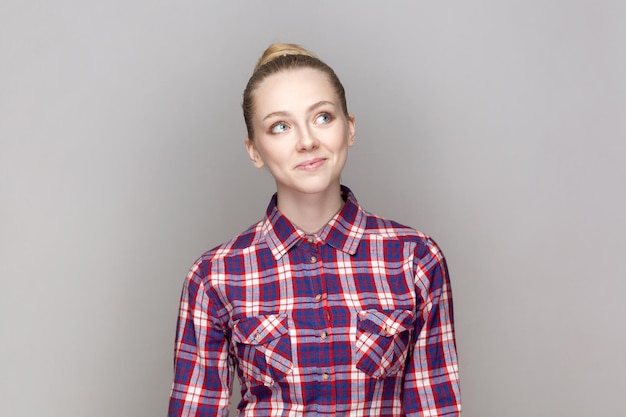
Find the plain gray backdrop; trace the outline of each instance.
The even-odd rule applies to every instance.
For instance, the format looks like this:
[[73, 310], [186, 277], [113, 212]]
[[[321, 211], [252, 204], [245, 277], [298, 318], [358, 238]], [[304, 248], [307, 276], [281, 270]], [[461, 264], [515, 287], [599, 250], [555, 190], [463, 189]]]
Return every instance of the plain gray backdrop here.
[[626, 416], [625, 388], [626, 304], [626, 220], [626, 3], [621, 1], [315, 1], [141, 1], [3, 0], [0, 4], [0, 416], [116, 417], [165, 415], [172, 376], [172, 352], [179, 296], [187, 269], [201, 253], [240, 232], [260, 218], [275, 187], [268, 173], [252, 167], [243, 148], [245, 130], [240, 108], [241, 94], [255, 62], [269, 42], [297, 42], [317, 53], [334, 68], [346, 86], [349, 110], [357, 117], [357, 139], [343, 177], [366, 209], [415, 227], [433, 236], [446, 253], [452, 278], [465, 417], [538, 416]]

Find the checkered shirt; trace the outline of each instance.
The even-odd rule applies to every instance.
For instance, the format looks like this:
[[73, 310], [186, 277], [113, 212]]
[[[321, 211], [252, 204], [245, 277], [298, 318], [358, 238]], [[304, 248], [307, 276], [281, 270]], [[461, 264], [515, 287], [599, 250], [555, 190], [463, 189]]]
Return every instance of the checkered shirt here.
[[444, 256], [431, 238], [415, 230], [365, 212], [347, 187], [341, 186], [346, 205], [318, 234], [308, 235], [298, 229], [277, 210], [275, 195], [271, 200], [264, 219], [233, 239], [205, 253], [192, 267], [184, 283], [180, 306], [175, 346], [174, 377], [168, 416], [227, 416], [235, 368], [239, 377], [242, 398], [238, 408], [241, 416], [459, 416], [460, 396], [450, 283]]

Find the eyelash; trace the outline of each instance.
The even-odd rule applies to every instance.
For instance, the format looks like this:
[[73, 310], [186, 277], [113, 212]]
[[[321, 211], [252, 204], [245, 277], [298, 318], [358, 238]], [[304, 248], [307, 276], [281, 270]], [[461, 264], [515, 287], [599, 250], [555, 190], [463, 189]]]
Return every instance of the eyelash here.
[[322, 112], [324, 113], [320, 113], [316, 118], [316, 121], [320, 119], [320, 117], [326, 116], [325, 117], [329, 118], [328, 119], [326, 122], [321, 122], [325, 124], [328, 123], [330, 123], [333, 119], [333, 118], [331, 114], [327, 112]]
[[[281, 133], [283, 133], [288, 127], [286, 123], [282, 122], [276, 122], [270, 126], [270, 133], [276, 134]], [[284, 126], [285, 128], [285, 129], [278, 131], [275, 130], [280, 126]]]
[[[271, 125], [269, 131], [273, 134], [277, 134], [285, 132], [289, 127], [286, 122], [280, 121]], [[315, 117], [316, 124], [327, 124], [333, 121], [333, 117], [331, 113], [327, 112], [322, 112]], [[328, 118], [326, 121], [319, 122], [317, 121], [322, 117]], [[284, 127], [280, 130], [276, 130], [280, 127]]]

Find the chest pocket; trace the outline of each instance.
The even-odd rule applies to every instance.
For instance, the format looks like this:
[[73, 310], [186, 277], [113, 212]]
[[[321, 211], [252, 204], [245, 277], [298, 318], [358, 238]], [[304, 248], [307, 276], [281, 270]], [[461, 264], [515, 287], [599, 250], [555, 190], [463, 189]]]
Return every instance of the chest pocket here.
[[254, 383], [269, 386], [282, 379], [293, 370], [291, 346], [288, 329], [287, 314], [277, 314], [249, 317], [241, 319], [235, 324], [233, 331], [233, 339], [236, 344], [236, 349], [240, 367], [245, 377]]
[[411, 337], [414, 319], [414, 313], [409, 310], [394, 310], [390, 311], [372, 310], [363, 310], [358, 315], [357, 322], [356, 347], [356, 368], [375, 378], [383, 378], [397, 374], [404, 366], [410, 349]]

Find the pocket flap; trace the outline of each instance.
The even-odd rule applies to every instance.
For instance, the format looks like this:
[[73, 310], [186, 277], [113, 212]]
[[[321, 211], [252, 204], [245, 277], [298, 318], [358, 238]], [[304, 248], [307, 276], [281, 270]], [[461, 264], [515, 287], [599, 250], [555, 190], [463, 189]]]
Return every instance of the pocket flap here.
[[274, 314], [243, 318], [235, 324], [233, 332], [233, 338], [235, 342], [254, 345], [264, 344], [283, 335], [288, 333], [287, 318], [287, 314]]
[[364, 331], [389, 337], [393, 336], [397, 334], [411, 329], [414, 321], [414, 313], [410, 310], [363, 310], [358, 314], [357, 328]]

